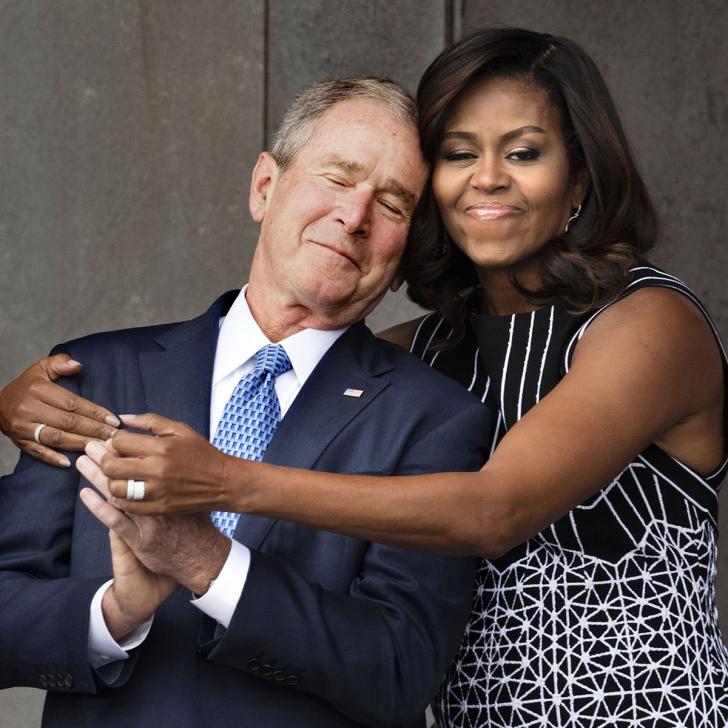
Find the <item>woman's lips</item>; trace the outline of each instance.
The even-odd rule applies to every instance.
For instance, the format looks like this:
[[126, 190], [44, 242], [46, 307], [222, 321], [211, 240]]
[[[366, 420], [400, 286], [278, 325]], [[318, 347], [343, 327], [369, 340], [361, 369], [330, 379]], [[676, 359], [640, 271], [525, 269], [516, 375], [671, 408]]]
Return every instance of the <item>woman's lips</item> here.
[[522, 209], [504, 205], [472, 205], [465, 209], [466, 214], [478, 220], [496, 220], [517, 215], [522, 213]]

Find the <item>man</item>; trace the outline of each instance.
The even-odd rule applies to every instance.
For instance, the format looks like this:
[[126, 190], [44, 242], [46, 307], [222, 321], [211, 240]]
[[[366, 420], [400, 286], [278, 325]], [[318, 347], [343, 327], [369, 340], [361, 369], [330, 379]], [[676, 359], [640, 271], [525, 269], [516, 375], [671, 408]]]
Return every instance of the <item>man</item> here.
[[[25, 457], [0, 488], [0, 686], [25, 685], [49, 689], [44, 715], [46, 726], [288, 726], [421, 725], [423, 709], [457, 646], [469, 608], [475, 560], [417, 554], [286, 523], [221, 513], [170, 517], [126, 516], [89, 489], [75, 469], [54, 469]], [[261, 153], [252, 176], [249, 210], [261, 227], [247, 289], [222, 296], [209, 311], [191, 322], [96, 335], [69, 343], [61, 349], [87, 365], [81, 374], [67, 380], [68, 388], [117, 412], [154, 411], [210, 436], [225, 452], [287, 465], [345, 472], [405, 473], [480, 468], [487, 413], [477, 400], [395, 347], [374, 339], [361, 322], [396, 275], [410, 219], [427, 174], [419, 154], [412, 101], [393, 83], [369, 78], [319, 83], [300, 96], [285, 119], [272, 153]], [[113, 460], [114, 449], [95, 443], [77, 468], [104, 493], [108, 483], [98, 464]], [[157, 420], [190, 438], [191, 447], [212, 448], [185, 426]], [[258, 451], [245, 450], [240, 431], [255, 429]], [[144, 482], [131, 479], [127, 497], [143, 498]], [[164, 436], [148, 442], [163, 449]]]

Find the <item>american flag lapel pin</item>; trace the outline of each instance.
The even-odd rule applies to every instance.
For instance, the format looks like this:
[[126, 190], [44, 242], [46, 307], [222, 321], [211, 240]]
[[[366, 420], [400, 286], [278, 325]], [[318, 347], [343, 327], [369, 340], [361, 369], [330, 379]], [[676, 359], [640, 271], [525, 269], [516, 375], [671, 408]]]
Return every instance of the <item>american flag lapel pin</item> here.
[[364, 390], [352, 388], [348, 388], [343, 392], [343, 396], [355, 398], [359, 398], [364, 394]]

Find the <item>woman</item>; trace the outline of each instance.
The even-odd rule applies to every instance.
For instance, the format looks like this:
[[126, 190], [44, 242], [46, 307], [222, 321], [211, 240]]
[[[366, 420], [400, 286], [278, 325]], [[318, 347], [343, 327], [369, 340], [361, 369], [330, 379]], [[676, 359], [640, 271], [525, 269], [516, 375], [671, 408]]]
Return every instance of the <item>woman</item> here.
[[[142, 416], [128, 422], [165, 438], [166, 478], [159, 477], [158, 440], [122, 432], [113, 439], [120, 456], [104, 460], [114, 494], [124, 496], [127, 478], [145, 478], [148, 501], [122, 504], [131, 512], [220, 508], [286, 518], [370, 539], [419, 548], [486, 555], [478, 575], [470, 624], [434, 704], [440, 726], [610, 725], [726, 725], [728, 721], [728, 655], [719, 632], [714, 601], [717, 489], [726, 469], [724, 383], [727, 360], [707, 313], [683, 283], [644, 261], [655, 237], [656, 219], [607, 90], [593, 62], [571, 41], [521, 30], [480, 31], [445, 50], [426, 71], [418, 91], [422, 146], [433, 172], [410, 235], [429, 239], [430, 257], [404, 261], [412, 298], [437, 312], [384, 333], [468, 387], [498, 413], [489, 460], [480, 472], [393, 478], [341, 476], [292, 470], [227, 458], [182, 424]], [[19, 424], [10, 430], [18, 443], [30, 442], [36, 422], [59, 422], [51, 408], [63, 400], [33, 369], [3, 394], [2, 410]], [[226, 473], [222, 484], [209, 473]]]

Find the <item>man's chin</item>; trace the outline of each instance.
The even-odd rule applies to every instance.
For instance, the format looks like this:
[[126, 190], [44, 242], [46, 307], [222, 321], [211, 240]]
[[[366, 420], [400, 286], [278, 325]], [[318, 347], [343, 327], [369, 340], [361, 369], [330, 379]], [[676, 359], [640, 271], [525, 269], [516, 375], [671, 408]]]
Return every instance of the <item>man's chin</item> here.
[[384, 295], [386, 289], [382, 290], [374, 295], [364, 295], [355, 287], [340, 286], [322, 286], [313, 291], [306, 297], [306, 306], [314, 317], [322, 323], [313, 328], [333, 328], [352, 324], [358, 322], [371, 312]]

